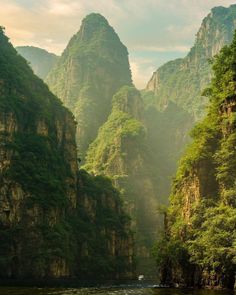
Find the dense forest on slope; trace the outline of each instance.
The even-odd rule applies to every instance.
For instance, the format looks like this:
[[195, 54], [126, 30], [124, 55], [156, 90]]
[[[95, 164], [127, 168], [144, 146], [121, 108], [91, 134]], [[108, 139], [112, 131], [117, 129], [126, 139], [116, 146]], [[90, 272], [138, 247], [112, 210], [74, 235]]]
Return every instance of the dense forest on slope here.
[[121, 191], [126, 204], [127, 210], [131, 215], [133, 222], [133, 227], [136, 233], [135, 237], [137, 253], [137, 257], [148, 257], [150, 248], [151, 248], [158, 230], [158, 217], [157, 212], [158, 200], [155, 193], [152, 172], [150, 168], [151, 166], [149, 147], [148, 148], [146, 129], [142, 119], [143, 103], [139, 92], [133, 87], [124, 86], [114, 95], [112, 105], [112, 111], [105, 124], [100, 128], [98, 136], [95, 141], [91, 144], [88, 151], [84, 168], [95, 174], [103, 174], [109, 176], [113, 182]]
[[[75, 137], [76, 124], [73, 116], [62, 104], [60, 100], [51, 93], [41, 79], [36, 77], [24, 59], [19, 55], [9, 42], [1, 27], [0, 35], [0, 140], [0, 278], [57, 278], [75, 276], [93, 278], [109, 278], [128, 277], [132, 276], [133, 256], [133, 242], [129, 218], [124, 211], [119, 192], [112, 185], [110, 181], [101, 177], [93, 177], [78, 170]], [[88, 262], [94, 263], [92, 268]]]
[[55, 67], [51, 70], [46, 80], [50, 88], [64, 103], [73, 112], [78, 123], [77, 132], [77, 141], [79, 150], [83, 158], [90, 143], [96, 138], [99, 127], [105, 122], [111, 110], [111, 100], [116, 91], [123, 86], [132, 84], [131, 75], [128, 58], [128, 52], [125, 46], [121, 42], [114, 30], [103, 16], [94, 13], [89, 15], [83, 20], [79, 32], [73, 36]]
[[78, 277], [86, 280], [105, 279], [129, 279], [133, 278], [135, 272], [134, 255], [134, 246], [133, 233], [130, 229], [130, 217], [123, 211], [123, 203], [119, 191], [115, 189], [111, 182], [107, 177], [101, 176], [91, 176], [85, 170], [80, 170], [79, 174], [78, 189], [78, 205], [77, 210], [79, 218], [76, 236], [79, 240], [78, 242], [80, 249], [77, 272]]
[[16, 47], [17, 52], [28, 61], [35, 74], [42, 79], [45, 79], [47, 75], [53, 66], [54, 66], [57, 61], [59, 57], [56, 55], [52, 53], [50, 53], [43, 49], [37, 47], [31, 46], [20, 46]]
[[1, 69], [0, 73], [1, 89], [0, 99], [1, 127], [1, 241], [1, 276], [35, 276], [56, 275], [57, 270], [62, 275], [67, 275], [69, 260], [70, 253], [67, 248], [68, 239], [72, 240], [70, 226], [67, 219], [67, 213], [75, 207], [76, 197], [76, 180], [77, 166], [75, 142], [73, 136], [75, 129], [74, 120], [70, 112], [63, 108], [60, 101], [48, 91], [48, 87], [39, 79], [35, 76], [23, 58], [19, 56], [9, 42], [1, 29], [0, 38], [0, 57]]
[[195, 43], [188, 55], [184, 58], [171, 61], [163, 65], [154, 73], [145, 90], [141, 91], [146, 110], [146, 125], [150, 134], [150, 146], [153, 150], [154, 158], [156, 162], [158, 188], [158, 194], [166, 203], [170, 192], [171, 180], [176, 172], [177, 163], [182, 155], [185, 148], [190, 141], [189, 133], [196, 121], [205, 115], [205, 108], [209, 98], [202, 96], [202, 92], [206, 86], [210, 83], [212, 73], [209, 61], [224, 45], [229, 44], [232, 40], [235, 28], [236, 14], [236, 5], [232, 5], [228, 8], [220, 7], [213, 8], [211, 12], [203, 21], [197, 34]]
[[173, 187], [173, 191], [170, 199], [171, 205], [167, 212], [166, 235], [158, 244], [156, 250], [157, 260], [161, 270], [163, 281], [187, 285], [195, 285], [233, 288], [235, 279], [236, 253], [236, 204], [235, 199], [236, 189], [235, 185], [236, 175], [236, 161], [235, 143], [236, 135], [236, 91], [236, 34], [233, 43], [229, 46], [224, 47], [214, 59], [213, 68], [214, 73], [210, 87], [205, 90], [205, 94], [210, 98], [210, 103], [206, 117], [192, 130], [193, 143], [187, 148], [186, 155], [182, 158]]

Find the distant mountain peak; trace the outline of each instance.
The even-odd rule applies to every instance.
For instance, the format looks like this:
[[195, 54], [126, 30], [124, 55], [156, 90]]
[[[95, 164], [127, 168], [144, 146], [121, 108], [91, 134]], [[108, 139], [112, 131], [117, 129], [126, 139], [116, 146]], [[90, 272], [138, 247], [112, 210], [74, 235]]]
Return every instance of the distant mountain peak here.
[[96, 138], [99, 127], [105, 122], [111, 111], [113, 95], [124, 85], [132, 85], [132, 80], [127, 49], [124, 44], [120, 41], [119, 37], [115, 31], [109, 24], [107, 20], [101, 15], [96, 13], [92, 13], [85, 17], [78, 32], [72, 38], [55, 66], [50, 72], [47, 78], [47, 82], [50, 88], [64, 103], [67, 107], [73, 111], [78, 122], [77, 135], [78, 143], [81, 153], [83, 154], [91, 142]]
[[185, 58], [172, 61], [165, 64], [158, 69], [153, 75], [146, 88], [146, 90], [154, 92], [156, 104], [159, 108], [171, 100], [191, 114], [197, 119], [201, 118], [204, 114], [205, 107], [208, 101], [205, 97], [201, 96], [202, 90], [207, 86], [210, 81], [211, 75], [211, 68], [208, 62], [208, 60], [215, 56], [220, 50], [224, 46], [231, 43], [236, 27], [236, 5], [232, 5], [227, 8], [222, 6], [214, 7], [208, 15], [204, 18], [200, 27], [196, 35], [196, 39], [194, 44], [190, 51]]
[[92, 14], [88, 14], [84, 19], [83, 18], [82, 25], [89, 24], [105, 25], [109, 25], [109, 24], [106, 18], [102, 15], [98, 13], [90, 13]]
[[43, 53], [52, 55], [56, 57], [59, 57], [54, 53], [50, 52], [43, 48], [38, 47], [30, 45], [27, 45], [23, 46], [17, 46], [16, 48], [17, 52], [19, 50], [29, 50], [37, 52], [36, 51]]
[[35, 74], [42, 79], [45, 79], [47, 75], [50, 70], [55, 64], [57, 61], [59, 57], [53, 53], [51, 53], [44, 49], [33, 46], [18, 46], [20, 47], [16, 47], [17, 52], [27, 60], [32, 68]]
[[82, 20], [81, 26], [79, 30], [74, 36], [71, 41], [70, 44], [74, 44], [80, 42], [90, 42], [90, 41], [94, 44], [100, 43], [103, 42], [112, 40], [116, 42], [120, 42], [119, 36], [117, 34], [113, 28], [109, 23], [105, 17], [98, 13], [92, 13], [88, 15]]

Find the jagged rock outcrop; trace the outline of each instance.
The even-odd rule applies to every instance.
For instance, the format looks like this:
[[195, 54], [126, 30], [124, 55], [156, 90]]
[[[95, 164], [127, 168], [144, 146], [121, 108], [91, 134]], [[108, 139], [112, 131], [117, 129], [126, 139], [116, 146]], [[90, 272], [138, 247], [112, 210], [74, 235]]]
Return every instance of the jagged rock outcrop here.
[[153, 75], [145, 90], [153, 92], [154, 96], [153, 101], [159, 108], [163, 108], [171, 100], [191, 114], [194, 115], [195, 119], [201, 118], [205, 112], [204, 110], [207, 102], [207, 99], [201, 95], [202, 91], [210, 81], [211, 77], [211, 69], [208, 60], [218, 53], [221, 48], [232, 41], [233, 35], [236, 28], [236, 5], [232, 5], [228, 8], [222, 7], [216, 7], [212, 9], [210, 14], [204, 19], [200, 28], [196, 36], [196, 40], [194, 45], [187, 56], [182, 59], [178, 59], [169, 62], [160, 67]]
[[[236, 94], [235, 90], [236, 80], [236, 72], [235, 68], [236, 60], [236, 34], [232, 44], [222, 49], [219, 54], [214, 60], [213, 69], [214, 73], [210, 87], [205, 92], [210, 98], [210, 104], [207, 116], [192, 130], [193, 142], [187, 150], [186, 154], [181, 161], [176, 178], [174, 182], [172, 195], [170, 200], [171, 204], [167, 214], [166, 231], [167, 233], [163, 241], [165, 245], [161, 242], [158, 257], [162, 271], [162, 280], [171, 283], [177, 283], [178, 285], [201, 286], [215, 288], [234, 288], [235, 281], [236, 253], [235, 249], [236, 233], [236, 205], [235, 198], [236, 190], [235, 186], [236, 174], [236, 154], [235, 150], [236, 136], [235, 122], [236, 114]], [[170, 253], [174, 246], [176, 254]], [[168, 259], [169, 263], [165, 264]]]
[[[60, 100], [51, 93], [46, 85], [35, 75], [22, 57], [17, 53], [8, 40], [1, 27], [0, 34], [0, 279], [5, 278], [17, 279], [22, 278], [30, 279], [57, 278], [77, 276], [80, 278], [88, 276], [90, 279], [103, 278], [131, 277], [133, 270], [133, 240], [129, 225], [130, 221], [124, 211], [120, 196], [108, 180], [89, 176], [83, 177], [78, 172], [76, 142], [75, 144], [76, 122], [70, 111], [63, 107]], [[90, 264], [92, 258], [93, 268]]]
[[83, 20], [79, 32], [73, 36], [55, 67], [51, 70], [46, 80], [53, 93], [55, 93], [74, 114], [78, 122], [77, 135], [77, 140], [80, 153], [84, 155], [90, 143], [96, 138], [99, 127], [105, 122], [111, 110], [111, 100], [116, 91], [124, 85], [132, 85], [131, 75], [128, 58], [128, 52], [125, 46], [121, 42], [114, 30], [103, 16], [94, 13], [89, 15]]
[[56, 63], [59, 58], [60, 57], [54, 54], [55, 53], [50, 53], [47, 51], [43, 49], [37, 47], [31, 46], [19, 46], [17, 47], [16, 48], [17, 52], [26, 59], [29, 63], [35, 74], [42, 79], [45, 79], [49, 72]]

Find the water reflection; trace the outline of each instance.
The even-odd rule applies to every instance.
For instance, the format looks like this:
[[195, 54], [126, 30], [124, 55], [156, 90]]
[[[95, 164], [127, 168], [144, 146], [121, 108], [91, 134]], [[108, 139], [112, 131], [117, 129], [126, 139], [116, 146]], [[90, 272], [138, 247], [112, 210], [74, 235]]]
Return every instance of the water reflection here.
[[73, 288], [64, 289], [52, 288], [48, 289], [44, 288], [12, 288], [0, 287], [0, 295], [183, 295], [181, 294], [188, 295], [227, 295], [234, 294], [234, 292], [228, 291], [199, 290], [195, 290], [187, 289], [189, 290], [167, 289], [162, 289], [146, 287], [141, 288], [133, 287], [129, 287], [118, 287], [96, 288]]

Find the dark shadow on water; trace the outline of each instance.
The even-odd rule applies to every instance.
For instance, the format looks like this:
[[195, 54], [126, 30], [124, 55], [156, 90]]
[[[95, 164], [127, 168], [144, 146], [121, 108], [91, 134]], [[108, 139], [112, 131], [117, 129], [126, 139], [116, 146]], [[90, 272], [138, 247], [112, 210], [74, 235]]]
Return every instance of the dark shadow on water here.
[[183, 295], [232, 295], [236, 295], [235, 291], [225, 290], [210, 290], [188, 289], [158, 288], [157, 287], [157, 283], [152, 281], [147, 282], [131, 281], [80, 281], [76, 279], [33, 280], [28, 280], [23, 279], [19, 280], [0, 280], [0, 295]]
[[154, 285], [142, 284], [133, 282], [128, 284], [116, 285], [112, 284], [108, 285], [109, 284], [93, 287], [82, 287], [78, 286], [74, 287], [71, 286], [66, 288], [65, 286], [51, 287], [22, 287], [18, 286], [13, 287], [5, 286], [0, 287], [0, 295], [183, 295], [231, 295], [235, 294], [234, 291], [226, 290], [209, 290], [187, 289], [182, 289], [160, 288], [154, 288]]

